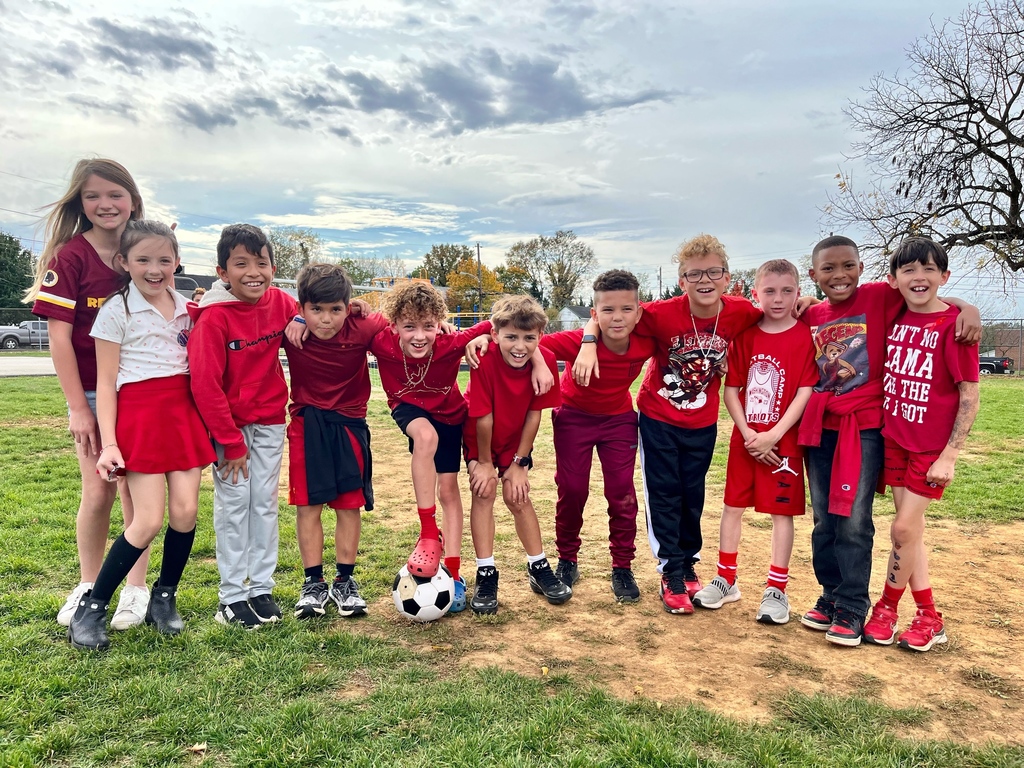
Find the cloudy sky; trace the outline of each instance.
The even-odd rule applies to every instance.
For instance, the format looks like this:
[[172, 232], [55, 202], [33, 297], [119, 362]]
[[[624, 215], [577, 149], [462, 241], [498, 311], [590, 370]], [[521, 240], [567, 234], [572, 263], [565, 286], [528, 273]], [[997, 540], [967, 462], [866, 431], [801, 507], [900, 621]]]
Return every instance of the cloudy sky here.
[[335, 256], [398, 255], [412, 267], [434, 243], [481, 243], [484, 262], [495, 266], [511, 243], [569, 227], [595, 248], [601, 267], [624, 266], [655, 277], [680, 241], [704, 230], [720, 237], [741, 269], [775, 256], [799, 259], [824, 232], [820, 209], [839, 169], [858, 171], [844, 156], [852, 139], [841, 110], [876, 73], [902, 67], [905, 47], [928, 29], [930, 12], [937, 20], [960, 13], [964, 1], [866, 0], [856, 3], [732, 1], [657, 2], [612, 0], [479, 2], [414, 0], [285, 3], [278, 0], [111, 4], [0, 0], [0, 228], [41, 247], [33, 213], [61, 194], [74, 161], [85, 155], [111, 156], [126, 165], [141, 185], [149, 217], [176, 221], [188, 271], [212, 272], [214, 244], [222, 224], [236, 221], [317, 228]]

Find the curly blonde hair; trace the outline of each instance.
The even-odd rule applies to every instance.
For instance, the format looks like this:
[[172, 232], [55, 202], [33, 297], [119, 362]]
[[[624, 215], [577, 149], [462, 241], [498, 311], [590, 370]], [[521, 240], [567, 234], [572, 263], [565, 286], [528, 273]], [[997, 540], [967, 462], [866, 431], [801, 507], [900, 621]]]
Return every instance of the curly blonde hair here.
[[381, 312], [390, 322], [395, 323], [407, 318], [416, 321], [424, 319], [434, 319], [439, 323], [444, 321], [447, 316], [447, 307], [443, 296], [432, 284], [421, 282], [414, 282], [397, 286], [384, 296]]
[[492, 309], [491, 321], [494, 328], [498, 330], [510, 324], [520, 331], [529, 331], [536, 330], [542, 332], [547, 324], [548, 318], [539, 302], [531, 296], [520, 295], [503, 297], [495, 302]]
[[678, 263], [678, 274], [680, 278], [686, 270], [686, 262], [692, 258], [697, 258], [708, 255], [715, 255], [719, 257], [725, 270], [729, 271], [728, 257], [724, 245], [714, 236], [702, 233], [680, 245], [673, 257], [673, 261]]

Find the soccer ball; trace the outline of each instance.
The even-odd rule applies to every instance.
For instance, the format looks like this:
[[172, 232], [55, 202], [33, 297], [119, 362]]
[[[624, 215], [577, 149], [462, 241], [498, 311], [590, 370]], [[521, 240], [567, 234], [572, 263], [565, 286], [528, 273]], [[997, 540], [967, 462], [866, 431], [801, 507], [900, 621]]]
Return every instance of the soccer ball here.
[[428, 578], [413, 575], [409, 573], [407, 565], [403, 565], [394, 578], [392, 595], [397, 611], [408, 619], [418, 622], [430, 622], [442, 618], [448, 611], [454, 598], [454, 580], [445, 566], [441, 565], [435, 576]]

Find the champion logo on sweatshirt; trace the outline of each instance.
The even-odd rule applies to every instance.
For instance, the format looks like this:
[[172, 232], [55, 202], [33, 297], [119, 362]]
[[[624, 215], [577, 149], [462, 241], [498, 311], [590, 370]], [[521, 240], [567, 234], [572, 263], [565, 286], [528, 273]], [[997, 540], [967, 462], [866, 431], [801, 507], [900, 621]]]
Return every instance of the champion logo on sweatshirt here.
[[268, 343], [284, 335], [283, 330], [261, 336], [251, 340], [239, 339], [228, 341], [227, 348], [232, 351], [238, 351], [264, 343]]

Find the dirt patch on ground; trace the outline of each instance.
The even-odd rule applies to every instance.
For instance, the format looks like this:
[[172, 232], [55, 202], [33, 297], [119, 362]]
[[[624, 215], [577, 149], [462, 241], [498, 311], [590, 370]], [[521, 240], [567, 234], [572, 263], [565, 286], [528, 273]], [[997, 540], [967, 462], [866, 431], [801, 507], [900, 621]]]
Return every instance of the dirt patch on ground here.
[[[566, 606], [550, 606], [527, 587], [525, 561], [507, 510], [496, 509], [501, 606], [497, 617], [474, 617], [471, 612], [445, 618], [435, 627], [410, 627], [396, 615], [387, 595], [372, 605], [370, 621], [346, 626], [399, 638], [421, 653], [456, 652], [459, 665], [493, 665], [532, 676], [563, 674], [604, 686], [619, 697], [644, 697], [661, 702], [696, 702], [727, 715], [753, 721], [767, 721], [774, 703], [793, 688], [808, 694], [859, 695], [895, 707], [926, 707], [934, 715], [914, 732], [915, 737], [1018, 744], [1024, 742], [1024, 714], [1021, 703], [1024, 680], [1024, 525], [968, 525], [944, 520], [929, 522], [927, 535], [933, 584], [940, 609], [944, 612], [949, 643], [924, 654], [874, 646], [846, 649], [826, 643], [823, 634], [803, 628], [796, 619], [819, 595], [810, 560], [811, 516], [798, 519], [789, 591], [794, 617], [786, 626], [770, 627], [754, 622], [768, 564], [771, 528], [767, 518], [749, 511], [745, 519], [739, 566], [743, 600], [716, 610], [683, 617], [665, 613], [658, 597], [658, 579], [641, 521], [634, 572], [643, 594], [639, 604], [616, 605], [611, 592], [606, 516], [596, 467], [579, 560], [582, 578]], [[413, 507], [406, 442], [396, 428], [374, 431], [374, 483], [381, 520], [409, 526]], [[550, 556], [554, 559], [553, 533], [554, 491], [549, 422], [545, 421], [535, 454], [539, 466], [533, 473], [533, 496]], [[697, 571], [706, 582], [714, 575], [722, 488], [709, 486], [704, 524], [705, 562]], [[890, 500], [876, 500], [876, 543], [873, 573], [873, 598], [883, 582], [892, 507]], [[467, 510], [463, 555], [470, 587], [474, 573]], [[908, 623], [912, 613], [908, 593], [901, 625]], [[464, 476], [464, 500], [470, 499]]]

